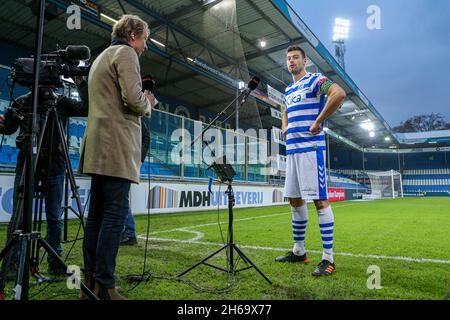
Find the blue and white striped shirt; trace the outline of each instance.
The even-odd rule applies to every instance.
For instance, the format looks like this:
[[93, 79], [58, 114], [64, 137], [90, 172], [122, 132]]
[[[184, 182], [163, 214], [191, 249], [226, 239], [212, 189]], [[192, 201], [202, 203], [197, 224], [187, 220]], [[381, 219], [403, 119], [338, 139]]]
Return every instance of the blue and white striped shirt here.
[[316, 135], [312, 135], [309, 131], [310, 127], [314, 122], [322, 111], [325, 105], [326, 94], [321, 93], [320, 86], [329, 79], [319, 73], [307, 73], [303, 78], [287, 87], [285, 91], [285, 100], [287, 108], [288, 118], [288, 125], [286, 139], [286, 155], [292, 154], [315, 151], [326, 149], [325, 135], [323, 131]]

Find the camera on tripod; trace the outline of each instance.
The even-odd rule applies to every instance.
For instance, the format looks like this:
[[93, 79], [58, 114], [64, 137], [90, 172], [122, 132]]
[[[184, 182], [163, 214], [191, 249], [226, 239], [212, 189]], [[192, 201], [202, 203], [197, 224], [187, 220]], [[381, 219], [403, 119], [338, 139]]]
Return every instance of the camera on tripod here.
[[[64, 49], [41, 55], [39, 86], [63, 87], [63, 82], [62, 77], [67, 78], [77, 76], [87, 76], [89, 71], [89, 66], [79, 66], [80, 61], [90, 60], [90, 49], [86, 46], [79, 46], [69, 45]], [[14, 83], [17, 83], [22, 86], [31, 88], [33, 84], [33, 74], [34, 58], [17, 58], [14, 63], [14, 66], [11, 73]]]

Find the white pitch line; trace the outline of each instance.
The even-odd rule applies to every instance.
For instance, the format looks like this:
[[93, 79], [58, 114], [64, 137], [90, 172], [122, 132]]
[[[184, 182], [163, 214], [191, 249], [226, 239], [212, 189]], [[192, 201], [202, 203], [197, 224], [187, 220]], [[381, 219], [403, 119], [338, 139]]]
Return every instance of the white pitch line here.
[[193, 241], [196, 241], [202, 239], [204, 237], [204, 233], [198, 231], [192, 230], [187, 230], [183, 228], [181, 228], [176, 230], [189, 233], [194, 233], [196, 236], [193, 238], [189, 240]]
[[[179, 228], [176, 228], [167, 230], [150, 232], [149, 234], [153, 234], [166, 233], [176, 231], [186, 231], [187, 229], [198, 228], [215, 225], [217, 225], [217, 222], [213, 222], [215, 223], [202, 224], [191, 226]], [[276, 216], [285, 215], [289, 212], [276, 214], [261, 216], [253, 217], [238, 219], [234, 219], [234, 222], [241, 221], [253, 220], [263, 218], [273, 217]], [[227, 220], [226, 222], [221, 222], [221, 224], [228, 224]]]
[[[174, 242], [188, 244], [197, 244], [215, 246], [222, 246], [224, 243], [197, 241], [204, 237], [204, 234], [198, 231], [188, 229], [190, 229], [214, 225], [218, 224], [216, 223], [202, 224], [193, 226], [160, 231], [153, 232], [149, 234], [165, 233], [169, 232], [178, 231], [197, 234], [194, 238], [186, 240], [166, 238], [148, 237], [149, 240], [165, 242]], [[367, 254], [358, 254], [341, 252], [343, 253], [333, 253], [336, 255], [355, 257], [378, 259], [389, 260], [406, 261], [422, 263], [450, 264], [450, 260], [431, 259], [394, 256], [386, 256]], [[292, 250], [289, 248], [282, 248], [268, 247], [244, 245], [240, 245], [241, 248], [250, 249], [272, 251], [287, 251]], [[290, 214], [292, 212], [284, 212], [286, 213], [281, 213], [269, 215], [237, 219], [233, 221], [244, 221]], [[348, 204], [339, 206], [334, 206], [333, 209], [353, 205], [357, 203]], [[307, 250], [307, 252], [316, 253], [322, 253], [322, 251], [316, 250]], [[139, 235], [138, 238], [145, 240], [147, 238], [143, 235]], [[228, 222], [224, 222], [225, 225]]]
[[[188, 229], [204, 227], [208, 226], [217, 225], [217, 222], [213, 222], [215, 223], [202, 224], [191, 226], [166, 230], [150, 232], [149, 234], [152, 235], [177, 231], [185, 231]], [[253, 220], [264, 218], [279, 216], [293, 213], [290, 211], [291, 212], [287, 212], [275, 214], [260, 216], [237, 219], [234, 219], [234, 222]], [[357, 204], [358, 203], [349, 203], [351, 204], [347, 204], [339, 206], [333, 206], [333, 209], [343, 207], [349, 206]], [[228, 222], [222, 222], [222, 224], [228, 224]]]
[[[376, 259], [385, 260], [410, 261], [409, 262], [425, 263], [448, 264], [450, 265], [450, 260], [431, 259], [419, 258], [404, 257], [398, 256], [386, 256], [367, 254], [342, 253], [337, 252], [333, 254], [335, 255], [355, 257]], [[162, 238], [148, 238], [149, 240], [165, 242], [174, 242], [188, 244], [197, 244], [215, 246], [222, 246], [224, 243], [211, 242], [207, 242], [194, 240], [195, 238], [187, 240], [176, 239]], [[243, 245], [239, 245], [239, 248], [271, 251], [288, 251], [292, 248], [283, 248], [267, 247], [257, 246]], [[316, 250], [307, 250], [307, 252], [316, 253], [322, 253], [322, 251]], [[141, 235], [137, 237], [144, 240], [147, 238]]]

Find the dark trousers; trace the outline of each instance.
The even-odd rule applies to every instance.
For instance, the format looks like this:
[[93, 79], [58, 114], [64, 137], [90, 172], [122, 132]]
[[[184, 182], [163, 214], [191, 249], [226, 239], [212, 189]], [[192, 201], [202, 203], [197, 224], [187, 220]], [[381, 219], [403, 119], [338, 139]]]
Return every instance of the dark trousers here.
[[131, 181], [119, 178], [97, 175], [93, 175], [91, 183], [91, 196], [88, 216], [85, 228], [85, 232], [83, 245], [84, 261], [84, 272], [95, 274], [96, 280], [105, 288], [115, 288], [115, 279], [114, 275], [116, 263], [116, 259], [120, 243], [121, 233], [124, 227], [125, 219], [128, 213], [129, 203], [129, 194]]
[[[62, 238], [62, 222], [61, 220], [63, 211], [62, 206], [63, 195], [65, 174], [59, 174], [61, 175], [51, 176], [49, 180], [49, 191], [47, 196], [45, 199], [46, 216], [47, 222], [47, 227], [46, 225], [47, 233], [46, 240], [50, 246], [54, 249], [60, 257], [62, 253], [62, 248], [61, 244]], [[49, 262], [53, 259], [49, 254], [47, 259]]]
[[[22, 229], [22, 224], [23, 220], [22, 213], [17, 212], [19, 188], [21, 188], [20, 183], [22, 172], [17, 171], [15, 177], [14, 183], [13, 200], [13, 208], [11, 218], [8, 224], [7, 231], [7, 243], [11, 239], [12, 235], [16, 228], [18, 229]], [[16, 243], [13, 248], [11, 262], [17, 264], [19, 263], [19, 256], [20, 244]], [[17, 226], [15, 228], [14, 225], [16, 222]], [[15, 220], [19, 220], [18, 222]]]
[[125, 218], [124, 229], [123, 229], [121, 238], [123, 239], [130, 238], [136, 238], [136, 229], [134, 217], [131, 210], [131, 203], [129, 207], [127, 217]]
[[[50, 246], [61, 256], [62, 252], [61, 242], [62, 228], [61, 216], [63, 211], [62, 206], [65, 173], [60, 173], [49, 177], [48, 184], [48, 191], [45, 198], [45, 210], [47, 222], [47, 234], [46, 239]], [[8, 241], [12, 236], [15, 220], [18, 219], [17, 225], [17, 229], [22, 229], [23, 215], [22, 217], [23, 212], [17, 212], [19, 188], [23, 188], [20, 183], [22, 172], [17, 170], [14, 182], [13, 205], [13, 210], [11, 218], [8, 224], [7, 236]], [[18, 242], [14, 247], [12, 253], [12, 262], [16, 264], [19, 262], [19, 250], [20, 246]], [[50, 263], [52, 259], [49, 255], [47, 259]]]

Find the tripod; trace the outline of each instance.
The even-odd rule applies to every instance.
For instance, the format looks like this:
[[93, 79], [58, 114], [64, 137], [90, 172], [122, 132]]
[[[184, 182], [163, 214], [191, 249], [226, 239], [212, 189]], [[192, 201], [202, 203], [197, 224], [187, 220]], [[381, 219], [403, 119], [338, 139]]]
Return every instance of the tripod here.
[[[198, 266], [204, 264], [210, 267], [214, 268], [232, 275], [234, 275], [238, 272], [252, 268], [253, 268], [270, 284], [272, 284], [271, 280], [252, 262], [234, 242], [233, 219], [234, 219], [233, 212], [233, 207], [235, 203], [234, 194], [231, 181], [228, 181], [228, 187], [226, 193], [228, 196], [228, 207], [229, 213], [228, 232], [227, 243], [219, 249], [178, 275], [180, 277], [186, 274]], [[206, 262], [208, 260], [224, 250], [226, 250], [227, 256], [227, 269], [215, 266]], [[243, 259], [249, 266], [240, 269], [236, 269], [234, 258], [234, 250], [238, 255], [238, 257]]]
[[[84, 215], [77, 215], [80, 211], [80, 207], [81, 201], [79, 201], [80, 196], [78, 193], [78, 188], [77, 186], [74, 193], [72, 186], [73, 184], [72, 176], [73, 178], [73, 173], [71, 174], [69, 170], [66, 170], [65, 176], [64, 189], [64, 195], [63, 218], [63, 243], [67, 243], [79, 240], [81, 239], [77, 237], [73, 240], [68, 240], [68, 231], [69, 227], [68, 223], [69, 219], [69, 212], [71, 212], [80, 219], [81, 225], [84, 230]], [[76, 203], [78, 210], [78, 212], [69, 204], [69, 187], [72, 191], [72, 198], [77, 199]], [[67, 132], [67, 137], [66, 141], [67, 149], [68, 151], [70, 148], [70, 137], [69, 124], [70, 123], [66, 122], [65, 130], [63, 131]], [[66, 161], [67, 163], [67, 168], [71, 164], [70, 159]]]
[[[43, 247], [51, 257], [63, 271], [68, 269], [64, 262], [46, 240], [42, 239], [41, 234], [42, 217], [44, 200], [47, 196], [48, 188], [54, 144], [55, 126], [57, 138], [61, 145], [67, 176], [67, 183], [69, 183], [79, 211], [79, 214], [73, 210], [80, 220], [83, 226], [83, 208], [70, 161], [67, 143], [62, 124], [59, 118], [57, 110], [57, 97], [52, 88], [46, 87], [41, 87], [40, 92], [43, 101], [42, 105], [45, 112], [42, 122], [43, 122], [38, 144], [36, 162], [33, 166], [35, 172], [39, 162], [44, 138], [46, 134], [50, 133], [49, 153], [49, 157], [46, 170], [44, 170], [47, 176], [41, 175], [35, 177], [37, 182], [33, 191], [35, 200], [35, 209], [32, 232], [27, 234], [18, 229], [25, 217], [23, 212], [25, 196], [23, 186], [25, 172], [22, 170], [17, 196], [16, 213], [11, 227], [15, 231], [5, 248], [0, 254], [0, 260], [4, 259], [0, 279], [0, 292], [4, 290], [5, 277], [11, 258], [11, 250], [18, 243], [20, 243], [20, 251], [19, 268], [16, 282], [15, 293], [16, 291], [15, 300], [20, 298], [24, 280], [23, 274], [29, 271], [25, 266], [26, 255], [31, 248], [31, 254], [30, 261], [31, 273], [37, 278], [39, 282], [54, 282], [56, 281], [45, 277], [39, 272], [40, 248]], [[96, 298], [82, 282], [80, 285], [81, 289], [91, 298]], [[24, 168], [26, 167], [26, 162], [30, 160], [26, 158]], [[28, 291], [28, 282], [25, 287]], [[40, 167], [44, 167], [42, 163]]]
[[[232, 167], [226, 163], [226, 157], [224, 156], [219, 162], [221, 163], [213, 162], [211, 166], [214, 170], [221, 181], [227, 182], [228, 186], [226, 193], [228, 197], [228, 204], [229, 218], [227, 243], [221, 248], [200, 261], [178, 275], [180, 277], [186, 274], [198, 266], [203, 264], [227, 273], [234, 276], [238, 272], [252, 268], [253, 268], [270, 284], [272, 284], [271, 280], [250, 260], [234, 242], [234, 236], [233, 221], [234, 217], [233, 212], [233, 208], [235, 204], [235, 200], [232, 185], [232, 180], [236, 173]], [[239, 95], [213, 120], [191, 144], [191, 147], [199, 137], [203, 137], [204, 133], [218, 120], [220, 116], [225, 114], [228, 109], [239, 99], [243, 97], [238, 106], [226, 119], [228, 119], [244, 104], [250, 93], [250, 92], [256, 88], [259, 82], [259, 78], [255, 77], [248, 83], [248, 89], [244, 91]], [[205, 262], [226, 249], [227, 255], [227, 269], [221, 268]], [[234, 258], [234, 251], [238, 253], [238, 258], [242, 258], [245, 263], [249, 264], [249, 266], [240, 269], [236, 269]]]

